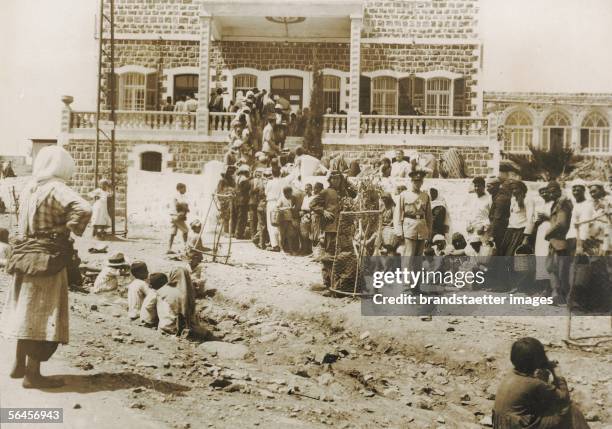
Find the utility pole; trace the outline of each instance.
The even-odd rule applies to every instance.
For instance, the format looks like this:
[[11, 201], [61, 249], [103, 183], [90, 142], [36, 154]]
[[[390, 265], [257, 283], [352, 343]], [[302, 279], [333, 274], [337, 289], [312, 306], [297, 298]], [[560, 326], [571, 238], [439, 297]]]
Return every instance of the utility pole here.
[[[96, 127], [94, 170], [94, 183], [97, 188], [99, 177], [99, 161], [101, 144], [108, 142], [110, 144], [112, 201], [111, 218], [112, 235], [116, 234], [115, 221], [116, 186], [115, 181], [115, 129], [117, 94], [114, 61], [114, 0], [100, 0], [99, 35], [98, 77], [97, 94]], [[108, 71], [105, 79], [103, 79], [104, 64], [108, 63]], [[106, 101], [107, 109], [103, 109], [103, 100]], [[104, 9], [108, 5], [108, 12]]]

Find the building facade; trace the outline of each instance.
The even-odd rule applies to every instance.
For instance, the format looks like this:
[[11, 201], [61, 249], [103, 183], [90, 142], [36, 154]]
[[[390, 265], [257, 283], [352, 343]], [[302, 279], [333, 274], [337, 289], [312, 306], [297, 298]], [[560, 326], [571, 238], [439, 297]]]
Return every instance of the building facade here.
[[[479, 0], [114, 0], [115, 33], [115, 104], [119, 109], [115, 118], [118, 208], [122, 206], [130, 170], [199, 174], [207, 161], [222, 158], [232, 113], [208, 111], [210, 96], [217, 88], [223, 88], [225, 108], [237, 94], [255, 87], [286, 97], [295, 112], [309, 106], [314, 63], [323, 73], [326, 114], [324, 118], [324, 152], [329, 155], [344, 153], [348, 159], [377, 157], [395, 147], [440, 155], [451, 147], [463, 154], [470, 176], [494, 173], [504, 151], [524, 151], [529, 144], [556, 145], [559, 141], [599, 153], [610, 152], [609, 125], [611, 121], [609, 99], [593, 97], [578, 103], [579, 95], [543, 100], [514, 94], [482, 93], [483, 47], [479, 32]], [[60, 141], [74, 154], [78, 168], [73, 184], [85, 194], [94, 186], [96, 112], [71, 110], [71, 97], [65, 97]], [[198, 107], [194, 113], [165, 112], [161, 108], [168, 96], [173, 103], [186, 96], [196, 96]], [[110, 145], [101, 143], [97, 157], [101, 176], [109, 169]], [[103, 81], [111, 80], [109, 64], [102, 64]], [[109, 49], [107, 38], [102, 39], [102, 49]], [[566, 107], [551, 109], [558, 101]], [[108, 112], [101, 112], [102, 119], [108, 119]]]

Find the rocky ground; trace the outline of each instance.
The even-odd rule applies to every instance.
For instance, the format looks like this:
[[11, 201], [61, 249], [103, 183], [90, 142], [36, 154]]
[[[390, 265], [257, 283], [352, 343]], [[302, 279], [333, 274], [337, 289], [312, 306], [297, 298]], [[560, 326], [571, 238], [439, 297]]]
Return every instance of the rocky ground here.
[[[572, 397], [586, 413], [593, 428], [610, 427], [610, 409], [612, 356], [605, 346], [584, 349], [568, 348], [563, 341], [566, 321], [563, 308], [549, 317], [435, 317], [430, 321], [414, 317], [361, 318], [358, 301], [325, 297], [309, 290], [309, 284], [320, 280], [319, 267], [308, 258], [287, 256], [256, 250], [248, 241], [233, 244], [230, 264], [206, 263], [207, 289], [216, 289], [216, 295], [198, 301], [198, 313], [219, 341], [203, 343], [163, 335], [128, 320], [124, 292], [103, 296], [80, 292], [71, 292], [71, 344], [61, 348], [53, 359], [73, 369], [67, 377], [65, 408], [73, 415], [94, 417], [100, 413], [88, 398], [95, 392], [111, 399], [112, 414], [127, 421], [140, 418], [149, 427], [199, 427], [230, 428], [242, 427], [293, 428], [339, 427], [354, 428], [473, 428], [491, 426], [490, 416], [496, 388], [503, 373], [509, 369], [508, 350], [513, 339], [530, 334], [544, 341], [573, 390]], [[163, 271], [178, 263], [165, 258], [163, 232], [145, 227], [131, 229], [128, 240], [108, 242], [110, 251], [123, 251], [128, 258], [146, 260], [151, 271]], [[586, 334], [610, 332], [609, 318], [583, 318], [576, 320], [576, 330]], [[88, 254], [87, 249], [94, 243], [88, 238], [78, 241], [81, 256], [89, 265], [100, 265], [107, 254]], [[0, 286], [3, 300], [9, 277], [0, 277]], [[2, 347], [3, 360], [10, 359], [10, 348]], [[57, 403], [58, 393], [35, 393], [50, 396]]]

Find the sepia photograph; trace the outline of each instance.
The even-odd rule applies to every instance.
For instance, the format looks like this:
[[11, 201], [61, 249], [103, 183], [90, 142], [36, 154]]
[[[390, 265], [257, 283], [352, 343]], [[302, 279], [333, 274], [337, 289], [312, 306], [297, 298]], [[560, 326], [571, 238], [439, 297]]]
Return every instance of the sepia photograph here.
[[0, 5], [0, 131], [0, 428], [149, 429], [243, 428], [290, 429], [611, 429], [612, 425], [612, 6], [611, 0], [1, 0]]

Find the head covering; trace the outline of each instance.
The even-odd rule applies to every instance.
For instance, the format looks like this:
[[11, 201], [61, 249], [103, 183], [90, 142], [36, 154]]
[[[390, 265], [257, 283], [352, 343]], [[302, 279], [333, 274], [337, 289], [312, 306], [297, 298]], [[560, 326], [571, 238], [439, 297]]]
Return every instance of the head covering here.
[[[169, 293], [175, 294], [178, 290], [180, 303], [179, 308], [179, 312], [184, 318], [188, 325], [195, 310], [195, 303], [193, 287], [189, 273], [185, 267], [175, 267], [170, 273], [168, 277], [168, 285], [176, 289], [176, 291], [166, 291]], [[160, 291], [160, 295], [163, 297], [165, 292]]]
[[579, 178], [571, 182], [571, 186], [572, 188], [577, 187], [582, 187], [586, 189], [587, 185], [586, 181], [583, 180]]
[[107, 262], [107, 266], [112, 267], [121, 267], [126, 265], [126, 261], [124, 255], [120, 252], [116, 252], [118, 253], [111, 254], [108, 259]]
[[168, 283], [168, 277], [163, 273], [152, 273], [149, 277], [149, 283], [152, 288], [156, 290], [160, 289], [163, 286]]
[[197, 219], [194, 219], [190, 224], [190, 226], [192, 229], [197, 228], [202, 226], [201, 221]]
[[547, 189], [552, 190], [561, 190], [561, 186], [560, 185], [557, 181], [553, 180], [552, 180], [546, 185]]
[[250, 90], [246, 92], [246, 98], [254, 98], [255, 96], [254, 92], [251, 90]]
[[41, 149], [38, 153], [34, 163], [32, 176], [36, 181], [38, 186], [52, 179], [63, 181], [69, 180], [73, 175], [75, 167], [75, 163], [71, 155], [63, 148], [59, 146], [48, 146]]
[[590, 187], [595, 186], [602, 187], [600, 188], [605, 189], [606, 186], [604, 182], [600, 180], [593, 180], [595, 181], [591, 181], [588, 186]]
[[426, 171], [422, 169], [415, 169], [411, 171], [410, 170], [409, 177], [414, 178], [418, 178], [422, 179], [427, 175], [427, 171]]
[[435, 234], [432, 240], [433, 244], [434, 243], [438, 241], [442, 241], [446, 242], [446, 241], [445, 237], [441, 234]]
[[111, 185], [111, 181], [108, 179], [104, 179], [106, 178], [102, 179], [98, 182], [98, 183], [100, 187], [106, 186], [110, 186]]
[[242, 164], [238, 169], [236, 174], [244, 174], [242, 173], [250, 174], [250, 169], [248, 165], [244, 164]]

